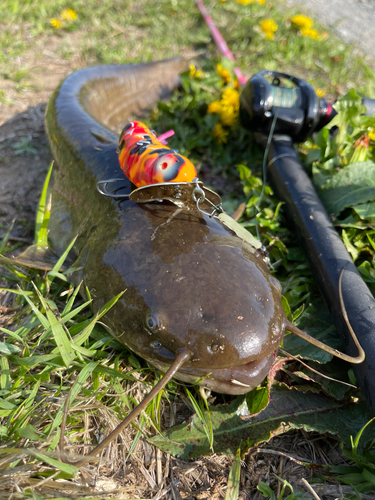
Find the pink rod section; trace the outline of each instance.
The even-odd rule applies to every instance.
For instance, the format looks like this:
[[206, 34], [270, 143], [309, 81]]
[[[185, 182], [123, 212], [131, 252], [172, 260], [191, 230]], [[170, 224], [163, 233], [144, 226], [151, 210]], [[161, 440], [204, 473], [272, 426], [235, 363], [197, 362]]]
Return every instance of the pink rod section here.
[[[232, 53], [229, 49], [226, 43], [218, 29], [214, 23], [211, 16], [208, 13], [201, 0], [196, 0], [196, 4], [197, 4], [201, 12], [204, 19], [210, 30], [216, 45], [220, 53], [235, 63], [234, 57]], [[234, 67], [234, 72], [240, 84], [244, 85], [247, 81], [246, 77], [242, 73], [238, 67]]]
[[158, 140], [164, 144], [168, 144], [167, 143], [166, 139], [174, 135], [174, 130], [170, 130], [158, 136], [157, 139]]

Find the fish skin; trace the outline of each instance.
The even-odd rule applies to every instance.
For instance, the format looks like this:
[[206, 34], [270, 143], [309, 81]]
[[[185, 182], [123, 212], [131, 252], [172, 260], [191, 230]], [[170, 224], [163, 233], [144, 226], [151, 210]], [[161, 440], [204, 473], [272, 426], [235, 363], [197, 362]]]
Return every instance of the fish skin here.
[[[219, 392], [237, 394], [248, 392], [262, 381], [267, 374], [284, 334], [286, 319], [281, 303], [281, 285], [270, 273], [259, 252], [218, 219], [199, 212], [166, 204], [137, 204], [131, 201], [105, 198], [96, 189], [97, 181], [122, 177], [117, 155], [118, 137], [110, 128], [121, 128], [129, 117], [147, 112], [158, 99], [166, 97], [179, 84], [179, 74], [187, 64], [176, 59], [141, 65], [101, 66], [78, 71], [66, 79], [53, 94], [46, 112], [46, 130], [55, 162], [51, 186], [52, 204], [49, 238], [53, 249], [60, 256], [74, 236], [79, 235], [70, 256], [75, 266], [83, 267], [75, 276], [77, 283], [82, 279], [90, 291], [95, 311], [120, 292], [127, 291], [105, 317], [116, 338], [154, 365], [165, 370], [175, 358], [181, 348], [187, 347], [193, 354], [175, 376], [187, 382], [207, 376], [201, 384]], [[130, 182], [124, 177], [124, 192], [131, 192]]]

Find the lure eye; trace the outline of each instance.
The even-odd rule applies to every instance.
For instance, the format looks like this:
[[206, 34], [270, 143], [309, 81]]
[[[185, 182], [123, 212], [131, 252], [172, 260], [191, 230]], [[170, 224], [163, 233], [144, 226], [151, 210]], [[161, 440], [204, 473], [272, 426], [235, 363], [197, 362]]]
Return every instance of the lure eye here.
[[156, 165], [156, 169], [159, 170], [166, 170], [167, 168], [173, 166], [176, 161], [173, 155], [171, 154], [165, 154], [167, 155], [163, 155], [157, 162]]
[[154, 314], [148, 314], [146, 318], [146, 325], [147, 329], [151, 332], [155, 332], [159, 330], [160, 326], [157, 316]]
[[184, 158], [180, 155], [173, 152], [164, 154], [156, 161], [154, 168], [154, 174], [157, 175], [158, 173], [162, 176], [159, 182], [167, 182], [171, 181], [176, 178], [181, 168], [185, 162]]

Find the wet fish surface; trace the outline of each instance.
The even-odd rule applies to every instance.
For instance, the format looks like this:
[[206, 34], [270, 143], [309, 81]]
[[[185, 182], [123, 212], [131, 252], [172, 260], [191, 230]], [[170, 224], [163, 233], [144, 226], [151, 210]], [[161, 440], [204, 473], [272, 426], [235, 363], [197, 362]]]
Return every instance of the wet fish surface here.
[[[71, 256], [73, 266], [82, 269], [73, 277], [77, 283], [83, 281], [90, 291], [95, 312], [121, 292], [126, 291], [104, 319], [117, 339], [155, 366], [165, 371], [175, 363], [180, 367], [174, 377], [190, 383], [202, 379], [201, 384], [215, 391], [233, 395], [245, 393], [257, 386], [268, 374], [286, 329], [304, 337], [309, 337], [287, 320], [281, 302], [281, 284], [271, 274], [259, 249], [260, 245], [239, 225], [227, 216], [213, 216], [193, 206], [174, 204], [167, 200], [136, 203], [130, 199], [108, 198], [100, 194], [96, 188], [98, 183], [107, 179], [122, 179], [120, 193], [135, 195], [132, 186], [121, 171], [117, 154], [118, 136], [113, 130], [120, 130], [128, 121], [148, 112], [157, 101], [168, 96], [179, 83], [179, 73], [187, 67], [184, 61], [174, 59], [146, 64], [95, 67], [81, 70], [68, 77], [55, 92], [49, 103], [46, 114], [46, 130], [55, 162], [51, 187], [52, 199], [49, 239], [55, 252], [60, 256], [74, 237], [78, 235]], [[363, 353], [357, 358], [350, 358], [331, 349], [330, 352], [352, 362], [362, 362]], [[310, 341], [324, 348], [322, 344], [310, 337]], [[188, 353], [180, 364], [181, 356], [182, 352]]]
[[[106, 316], [106, 321], [118, 339], [155, 366], [165, 370], [184, 346], [193, 353], [176, 377], [190, 382], [206, 376], [204, 385], [216, 391], [232, 394], [247, 392], [260, 383], [267, 374], [285, 330], [285, 315], [281, 305], [281, 285], [269, 272], [260, 252], [218, 219], [196, 210], [177, 207], [170, 203], [143, 203], [105, 198], [96, 191], [97, 181], [122, 177], [117, 154], [118, 136], [112, 131], [122, 127], [130, 118], [144, 114], [160, 99], [168, 96], [179, 83], [179, 74], [186, 63], [178, 59], [138, 65], [94, 67], [82, 70], [68, 77], [54, 93], [46, 113], [46, 129], [55, 161], [52, 183], [52, 207], [49, 238], [54, 251], [60, 255], [77, 233], [78, 237], [73, 250], [74, 267], [83, 267], [74, 280], [84, 282], [92, 295], [95, 311], [122, 291], [127, 291]], [[131, 183], [124, 177], [122, 193], [131, 191]]]

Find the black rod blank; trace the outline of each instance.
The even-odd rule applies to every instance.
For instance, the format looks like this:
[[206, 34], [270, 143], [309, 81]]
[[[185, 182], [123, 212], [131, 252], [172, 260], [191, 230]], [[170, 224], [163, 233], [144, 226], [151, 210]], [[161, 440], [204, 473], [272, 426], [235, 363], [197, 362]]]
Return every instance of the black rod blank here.
[[353, 366], [361, 391], [367, 402], [371, 415], [375, 417], [375, 301], [369, 289], [361, 277], [322, 204], [309, 177], [303, 167], [293, 146], [292, 140], [287, 136], [275, 136], [272, 140], [268, 158], [267, 172], [277, 194], [285, 203], [286, 216], [294, 226], [312, 270], [315, 279], [320, 289], [331, 314], [338, 333], [343, 337], [347, 354], [355, 356], [357, 351], [340, 309], [339, 290], [338, 284], [341, 271], [345, 267], [342, 282], [342, 294], [349, 321], [366, 353], [366, 358], [363, 363]]

